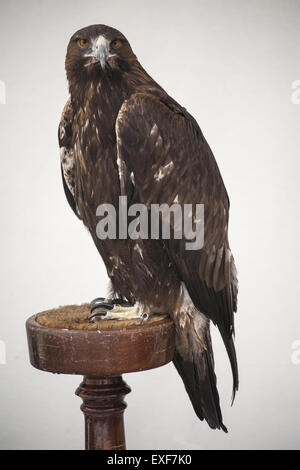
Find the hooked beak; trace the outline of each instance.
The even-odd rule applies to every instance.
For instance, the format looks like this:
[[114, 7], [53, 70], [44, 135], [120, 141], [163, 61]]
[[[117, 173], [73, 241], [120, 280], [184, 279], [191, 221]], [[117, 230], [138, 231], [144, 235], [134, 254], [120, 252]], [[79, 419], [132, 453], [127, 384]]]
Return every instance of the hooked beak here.
[[104, 70], [106, 66], [107, 60], [110, 56], [109, 51], [109, 41], [103, 36], [99, 36], [96, 41], [94, 45], [94, 56], [100, 63], [102, 69]]

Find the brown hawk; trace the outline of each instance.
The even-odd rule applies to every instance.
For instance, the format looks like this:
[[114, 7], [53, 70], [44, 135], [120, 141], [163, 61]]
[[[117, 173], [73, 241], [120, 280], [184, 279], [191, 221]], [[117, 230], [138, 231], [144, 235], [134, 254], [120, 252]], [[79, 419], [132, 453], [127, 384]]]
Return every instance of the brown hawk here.
[[[59, 141], [61, 152], [61, 164], [64, 188], [69, 204], [88, 229], [105, 264], [112, 287], [114, 301], [104, 301], [104, 310], [108, 318], [113, 318], [114, 304], [126, 301], [132, 305], [131, 316], [137, 316], [142, 312], [169, 312], [176, 326], [176, 345], [174, 363], [183, 380], [197, 416], [207, 421], [210, 427], [226, 430], [222, 420], [216, 381], [210, 331], [210, 321], [217, 325], [228, 353], [233, 374], [233, 397], [238, 387], [238, 370], [233, 340], [234, 330], [234, 313], [237, 307], [237, 283], [236, 270], [228, 239], [229, 199], [217, 163], [195, 119], [154, 81], [141, 66], [124, 35], [115, 29], [104, 25], [93, 25], [77, 31], [69, 42], [66, 58], [66, 71], [69, 84], [70, 97], [64, 109], [59, 127]], [[186, 250], [186, 237], [165, 239], [161, 237], [101, 239], [97, 236], [97, 207], [103, 203], [112, 205], [119, 211], [119, 197], [126, 195], [129, 204], [143, 204], [149, 211], [153, 204], [204, 204], [204, 243], [200, 250]], [[170, 226], [174, 233], [174, 220]]]

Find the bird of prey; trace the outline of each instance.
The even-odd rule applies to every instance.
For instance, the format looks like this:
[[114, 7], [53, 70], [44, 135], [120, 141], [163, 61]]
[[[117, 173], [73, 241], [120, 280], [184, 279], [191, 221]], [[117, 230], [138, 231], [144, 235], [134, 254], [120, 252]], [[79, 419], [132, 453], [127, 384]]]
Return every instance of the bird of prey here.
[[[223, 422], [217, 389], [210, 329], [210, 321], [218, 327], [229, 357], [233, 376], [233, 398], [238, 387], [238, 372], [234, 341], [234, 314], [237, 308], [237, 294], [238, 288], [235, 265], [228, 240], [229, 199], [218, 167], [212, 152], [194, 118], [150, 77], [139, 62], [125, 36], [116, 29], [103, 25], [92, 25], [79, 30], [72, 36], [68, 45], [65, 64], [70, 96], [64, 108], [59, 126], [59, 139], [63, 185], [69, 205], [88, 229], [104, 262], [111, 282], [112, 300], [103, 299], [95, 303], [108, 318], [113, 318], [116, 305], [128, 302], [131, 306], [125, 309], [127, 316], [133, 317], [154, 312], [168, 312], [175, 323], [176, 335], [175, 353], [173, 361], [183, 381], [195, 411], [200, 420], [205, 419], [211, 428], [227, 430]], [[186, 250], [186, 237], [154, 238], [98, 238], [96, 231], [98, 206], [104, 203], [113, 205], [118, 213], [119, 197], [127, 196], [128, 204], [143, 204], [149, 211], [153, 204], [204, 204], [204, 244], [199, 250]]]

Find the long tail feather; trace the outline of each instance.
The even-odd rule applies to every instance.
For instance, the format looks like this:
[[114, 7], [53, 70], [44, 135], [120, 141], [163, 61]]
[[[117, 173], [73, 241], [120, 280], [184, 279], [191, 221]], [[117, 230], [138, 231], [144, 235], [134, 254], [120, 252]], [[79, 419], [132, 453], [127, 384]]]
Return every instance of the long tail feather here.
[[182, 379], [195, 411], [200, 420], [205, 419], [211, 428], [216, 429], [221, 429], [227, 433], [227, 429], [223, 423], [219, 400], [219, 396], [216, 383], [216, 376], [214, 372], [214, 361], [209, 328], [203, 333], [203, 339], [205, 343], [205, 348], [201, 348], [197, 342], [192, 337], [194, 333], [191, 333], [189, 348], [183, 347], [179, 336], [177, 339], [177, 345], [173, 360], [174, 364]]
[[232, 404], [233, 404], [237, 390], [238, 390], [239, 384], [238, 367], [236, 353], [232, 334], [229, 338], [226, 334], [222, 334], [222, 331], [220, 331], [229, 359], [231, 367], [233, 379], [232, 400]]

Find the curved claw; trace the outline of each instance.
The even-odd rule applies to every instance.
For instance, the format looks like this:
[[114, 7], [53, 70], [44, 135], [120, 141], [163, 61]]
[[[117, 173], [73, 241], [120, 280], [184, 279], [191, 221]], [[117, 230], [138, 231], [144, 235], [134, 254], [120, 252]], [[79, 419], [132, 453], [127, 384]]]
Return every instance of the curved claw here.
[[132, 306], [129, 302], [122, 299], [107, 299], [100, 297], [92, 300], [89, 305], [90, 312], [92, 313], [94, 309], [99, 308], [97, 307], [102, 307], [109, 310], [113, 310], [114, 306], [115, 305], [124, 306]]
[[107, 313], [106, 311], [98, 311], [93, 313], [86, 319], [90, 322], [95, 322], [96, 317], [104, 317], [108, 314]]
[[141, 318], [140, 325], [142, 325], [144, 321], [147, 321], [149, 317], [150, 316], [146, 313], [144, 313]]
[[90, 312], [92, 313], [96, 308], [105, 308], [107, 310], [112, 310], [114, 307], [114, 305], [110, 303], [106, 302], [99, 302], [95, 304], [90, 308]]
[[101, 297], [100, 297], [93, 299], [89, 304], [89, 309], [91, 310], [94, 306], [106, 301], [106, 299]]

